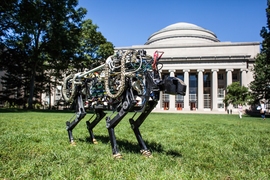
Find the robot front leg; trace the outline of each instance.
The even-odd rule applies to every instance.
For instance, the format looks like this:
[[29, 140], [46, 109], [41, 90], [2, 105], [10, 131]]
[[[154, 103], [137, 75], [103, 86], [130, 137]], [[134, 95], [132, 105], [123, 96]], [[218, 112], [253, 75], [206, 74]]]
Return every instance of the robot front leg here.
[[144, 110], [137, 119], [138, 120], [135, 120], [132, 118], [129, 119], [129, 121], [131, 125], [131, 127], [135, 135], [139, 145], [140, 145], [141, 150], [140, 151], [143, 156], [151, 158], [152, 157], [152, 153], [150, 151], [147, 147], [141, 135], [139, 128], [144, 121], [147, 117], [152, 111], [156, 105], [158, 103], [155, 101], [149, 101]]
[[130, 125], [131, 123], [132, 128], [137, 140], [139, 145], [140, 145], [141, 149], [140, 152], [143, 156], [151, 158], [152, 157], [152, 153], [150, 151], [147, 147], [142, 137], [138, 126], [136, 126], [136, 122], [131, 118], [130, 120], [129, 118]]
[[104, 111], [100, 109], [95, 109], [95, 112], [93, 116], [95, 115], [96, 116], [94, 120], [91, 122], [90, 123], [91, 118], [87, 121], [86, 122], [87, 128], [89, 132], [91, 141], [95, 144], [97, 144], [97, 142], [94, 136], [93, 129], [100, 121], [102, 119], [103, 119], [106, 114], [105, 112], [104, 114]]
[[83, 106], [83, 103], [81, 95], [78, 95], [77, 99], [76, 97], [76, 118], [71, 122], [67, 121], [66, 123], [66, 127], [68, 134], [69, 139], [71, 144], [74, 145], [75, 145], [75, 144], [73, 136], [72, 131], [80, 121], [84, 118], [86, 114], [85, 110]]
[[118, 159], [122, 158], [122, 156], [118, 148], [115, 135], [114, 128], [108, 128], [108, 131], [110, 139], [112, 150], [113, 157], [116, 159]]
[[75, 142], [73, 136], [72, 131], [75, 127], [86, 114], [87, 113], [80, 113], [75, 116], [77, 116], [74, 121], [71, 122], [67, 121], [66, 123], [66, 127], [68, 134], [68, 135], [71, 145], [75, 145]]
[[135, 106], [136, 102], [136, 101], [129, 102], [125, 101], [122, 107], [116, 116], [112, 119], [109, 118], [111, 117], [106, 117], [106, 126], [108, 130], [109, 135], [112, 149], [112, 153], [114, 158], [122, 158], [122, 156], [119, 150], [117, 145], [116, 138], [115, 134], [114, 129], [118, 124], [126, 115], [129, 111], [131, 109]]

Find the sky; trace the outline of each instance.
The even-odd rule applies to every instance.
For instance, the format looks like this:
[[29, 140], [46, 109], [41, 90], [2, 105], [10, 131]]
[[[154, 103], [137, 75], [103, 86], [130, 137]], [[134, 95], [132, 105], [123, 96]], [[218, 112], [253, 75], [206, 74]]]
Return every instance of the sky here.
[[91, 19], [94, 24], [98, 26], [98, 31], [102, 33], [104, 37], [116, 47], [122, 47], [136, 45], [143, 45], [152, 34], [174, 23], [182, 22], [191, 23], [213, 32], [221, 42], [263, 42], [260, 34], [261, 28], [267, 26], [266, 12], [267, 4], [267, 0], [79, 0], [79, 4], [78, 7], [86, 8], [88, 12], [85, 19]]

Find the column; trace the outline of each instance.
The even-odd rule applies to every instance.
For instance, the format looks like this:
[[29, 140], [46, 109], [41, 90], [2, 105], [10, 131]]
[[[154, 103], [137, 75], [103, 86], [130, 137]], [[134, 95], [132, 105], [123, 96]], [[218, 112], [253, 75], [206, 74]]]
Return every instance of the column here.
[[155, 108], [155, 110], [159, 110], [157, 111], [161, 110], [162, 104], [161, 106], [163, 92], [161, 90], [160, 93], [160, 98]]
[[198, 105], [198, 110], [201, 110], [201, 112], [204, 108], [204, 104], [203, 89], [203, 75], [204, 69], [199, 69], [197, 70], [198, 74], [198, 95], [197, 99]]
[[217, 103], [218, 89], [218, 79], [217, 72], [220, 70], [216, 69], [212, 69], [212, 111], [217, 111], [218, 109]]
[[190, 110], [189, 97], [189, 74], [190, 70], [189, 69], [185, 69], [183, 70], [184, 74], [184, 82], [186, 85], [186, 95], [184, 97], [184, 109], [185, 111], [189, 111]]
[[[231, 83], [232, 85], [232, 73], [233, 69], [226, 69], [227, 75], [227, 85], [228, 87]], [[227, 108], [227, 110], [232, 111], [233, 105], [231, 104], [229, 104]]]
[[[175, 95], [169, 95], [169, 111], [175, 111], [176, 110], [175, 103]], [[175, 70], [169, 70], [170, 74], [170, 77], [175, 77]]]
[[247, 80], [246, 82], [247, 78], [247, 69], [241, 69], [241, 85], [243, 86], [247, 86]]
[[227, 75], [227, 86], [231, 84], [232, 84], [232, 73], [233, 69], [226, 69]]
[[[162, 105], [163, 101], [162, 96], [163, 98], [163, 93], [161, 90], [159, 96], [160, 94], [159, 99], [159, 100], [155, 108], [155, 110], [159, 111], [160, 110], [162, 109]], [[163, 70], [159, 70], [160, 76], [162, 76], [162, 73], [161, 75], [162, 71]]]
[[169, 70], [170, 74], [170, 77], [175, 77], [175, 70]]

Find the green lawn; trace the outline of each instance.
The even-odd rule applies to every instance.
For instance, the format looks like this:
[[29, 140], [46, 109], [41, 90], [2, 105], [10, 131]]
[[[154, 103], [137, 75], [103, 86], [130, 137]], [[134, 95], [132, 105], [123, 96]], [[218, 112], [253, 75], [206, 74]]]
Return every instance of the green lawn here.
[[89, 136], [85, 122], [88, 116], [73, 130], [77, 146], [70, 146], [64, 123], [72, 117], [73, 113], [41, 112], [1, 112], [0, 117], [0, 179], [75, 179], [104, 179], [109, 180], [113, 179], [148, 180], [166, 179], [170, 180], [181, 179], [270, 179], [270, 119], [263, 120], [259, 117], [251, 117], [245, 116], [240, 120], [237, 115], [191, 114], [170, 114], [152, 113], [140, 128], [144, 140], [153, 153], [154, 158], [146, 158], [140, 155], [136, 139], [130, 127], [128, 120], [131, 115], [121, 121], [115, 130], [118, 144], [124, 159], [116, 160], [112, 158], [111, 148], [104, 119], [98, 124], [94, 131], [99, 144], [95, 145], [89, 142]]

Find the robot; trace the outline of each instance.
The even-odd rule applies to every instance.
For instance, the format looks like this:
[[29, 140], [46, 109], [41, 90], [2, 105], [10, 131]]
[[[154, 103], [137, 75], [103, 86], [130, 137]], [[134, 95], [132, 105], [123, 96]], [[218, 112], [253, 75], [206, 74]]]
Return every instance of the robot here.
[[[86, 121], [87, 128], [89, 132], [91, 141], [95, 144], [97, 143], [93, 131], [96, 125], [105, 117], [106, 122], [106, 126], [109, 135], [112, 151], [113, 158], [123, 158], [118, 148], [114, 129], [129, 112], [134, 112], [132, 117], [129, 118], [129, 122], [141, 149], [140, 152], [144, 157], [152, 157], [152, 154], [145, 143], [140, 132], [140, 127], [157, 104], [160, 98], [160, 91], [173, 95], [185, 95], [186, 89], [185, 83], [177, 77], [168, 77], [162, 81], [160, 71], [164, 66], [159, 61], [164, 53], [156, 50], [153, 56], [148, 55], [145, 50], [118, 50], [115, 54], [108, 57], [105, 63], [93, 69], [83, 72], [68, 75], [64, 78], [62, 88], [62, 93], [64, 100], [68, 103], [74, 103], [76, 112], [73, 120], [66, 122], [66, 129], [68, 133], [69, 140], [71, 144], [75, 144], [72, 132], [76, 126], [87, 114], [86, 110], [91, 110], [94, 112], [92, 117]], [[109, 116], [106, 116], [108, 111], [113, 113]]]

